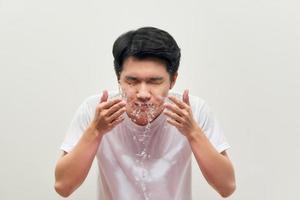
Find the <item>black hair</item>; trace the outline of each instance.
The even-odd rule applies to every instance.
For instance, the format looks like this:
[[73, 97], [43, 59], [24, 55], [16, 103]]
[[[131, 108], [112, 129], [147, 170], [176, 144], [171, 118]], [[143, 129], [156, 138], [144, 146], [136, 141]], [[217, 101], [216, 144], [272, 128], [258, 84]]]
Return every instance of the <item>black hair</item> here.
[[153, 58], [157, 58], [165, 62], [167, 71], [170, 76], [174, 75], [178, 70], [179, 65], [181, 56], [180, 49], [174, 39], [170, 34], [163, 30], [157, 28], [151, 27], [143, 27], [136, 30], [129, 31], [125, 33], [118, 37], [114, 43], [112, 52], [114, 57], [114, 67], [118, 80], [119, 80], [123, 67], [123, 63], [125, 59], [132, 56], [132, 57], [140, 59]]

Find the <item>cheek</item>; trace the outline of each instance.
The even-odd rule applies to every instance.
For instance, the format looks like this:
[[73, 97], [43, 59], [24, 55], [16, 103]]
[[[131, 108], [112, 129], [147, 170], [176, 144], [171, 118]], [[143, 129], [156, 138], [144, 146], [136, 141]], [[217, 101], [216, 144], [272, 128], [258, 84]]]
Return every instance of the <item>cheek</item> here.
[[119, 87], [119, 91], [122, 95], [123, 98], [128, 102], [132, 101], [133, 97], [134, 99], [135, 94], [134, 90], [130, 87], [125, 85], [121, 85], [120, 83]]
[[128, 88], [122, 88], [121, 92], [123, 97], [126, 101], [126, 109], [128, 112], [132, 112], [135, 108], [134, 104], [136, 100], [136, 94], [132, 89]]
[[[151, 103], [157, 106], [161, 106], [164, 102], [164, 101], [168, 94], [169, 90], [169, 84], [164, 84], [160, 86], [154, 86], [149, 88], [151, 95]], [[137, 94], [135, 89], [129, 86], [124, 84], [125, 85], [119, 85], [119, 89], [122, 94], [122, 95], [126, 100], [129, 105], [133, 103], [137, 100]]]
[[168, 87], [162, 87], [160, 88], [155, 89], [157, 90], [153, 90], [153, 98], [156, 103], [157, 101], [157, 104], [163, 104], [166, 97], [167, 97], [169, 89]]

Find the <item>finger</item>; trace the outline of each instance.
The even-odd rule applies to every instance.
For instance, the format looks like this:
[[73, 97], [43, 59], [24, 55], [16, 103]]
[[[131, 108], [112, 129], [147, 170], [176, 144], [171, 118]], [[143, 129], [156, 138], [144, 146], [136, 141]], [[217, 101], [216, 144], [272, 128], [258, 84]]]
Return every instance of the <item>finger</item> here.
[[120, 109], [114, 113], [109, 117], [108, 116], [108, 121], [111, 122], [112, 122], [121, 116], [126, 110], [126, 108], [125, 107]]
[[180, 108], [186, 108], [187, 106], [185, 103], [178, 99], [174, 96], [168, 96], [168, 98]]
[[186, 89], [183, 94], [183, 102], [187, 104], [188, 105], [190, 105], [189, 98], [189, 90]]
[[169, 118], [168, 117], [167, 122], [176, 127], [179, 128], [181, 127], [181, 124], [176, 121], [173, 120]]
[[109, 124], [112, 126], [113, 127], [122, 122], [125, 118], [122, 116], [118, 118]]
[[107, 101], [108, 97], [108, 93], [107, 90], [104, 90], [101, 97], [100, 102], [101, 103]]
[[168, 103], [165, 103], [165, 108], [175, 113], [180, 116], [183, 116], [184, 114], [183, 110], [178, 107], [177, 105], [173, 105]]
[[183, 122], [183, 119], [179, 116], [176, 114], [172, 112], [164, 110], [166, 111], [162, 112], [167, 116], [179, 123]]
[[126, 103], [123, 101], [121, 101], [115, 104], [109, 108], [108, 109], [107, 113], [105, 114], [108, 116], [110, 116], [117, 111], [125, 107]]
[[109, 100], [111, 101], [104, 102], [102, 108], [104, 109], [108, 109], [114, 105], [122, 101], [122, 99], [116, 98], [118, 99]]

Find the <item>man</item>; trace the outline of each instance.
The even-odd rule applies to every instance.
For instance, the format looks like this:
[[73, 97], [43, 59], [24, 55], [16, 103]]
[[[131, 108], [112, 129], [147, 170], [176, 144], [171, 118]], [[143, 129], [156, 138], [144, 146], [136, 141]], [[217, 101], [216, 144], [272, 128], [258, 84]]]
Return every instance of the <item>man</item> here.
[[175, 93], [170, 96], [169, 91], [175, 85], [180, 59], [180, 50], [174, 39], [165, 31], [151, 27], [145, 27], [134, 31], [130, 31], [120, 36], [115, 42], [113, 46], [114, 66], [120, 88], [121, 97], [115, 97], [115, 93], [104, 91], [102, 95], [96, 95], [85, 100], [78, 110], [71, 124], [61, 148], [64, 152], [62, 157], [58, 160], [55, 172], [55, 189], [62, 196], [67, 197], [83, 183], [96, 156], [100, 175], [99, 187], [101, 200], [138, 200], [142, 199], [165, 200], [191, 200], [191, 157], [193, 152], [200, 169], [207, 181], [221, 196], [226, 197], [233, 193], [235, 189], [235, 180], [233, 167], [226, 152], [229, 146], [225, 139], [221, 130], [205, 102], [200, 98], [189, 95], [187, 90], [181, 95]]

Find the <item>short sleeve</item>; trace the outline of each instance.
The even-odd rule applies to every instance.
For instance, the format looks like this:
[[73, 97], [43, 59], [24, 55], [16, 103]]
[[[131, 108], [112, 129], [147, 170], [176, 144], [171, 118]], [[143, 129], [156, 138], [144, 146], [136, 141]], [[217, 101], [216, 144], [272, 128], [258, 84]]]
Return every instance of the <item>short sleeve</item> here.
[[212, 144], [219, 153], [229, 148], [230, 148], [230, 146], [226, 140], [224, 133], [219, 123], [213, 114], [211, 110], [207, 104], [203, 101], [204, 102], [198, 104], [198, 123], [202, 129], [202, 130]]
[[67, 130], [65, 138], [61, 146], [61, 149], [66, 152], [70, 152], [72, 150], [79, 140], [81, 136], [87, 128], [91, 120], [90, 114], [90, 110], [86, 101], [84, 101], [79, 107], [75, 113], [75, 114]]

